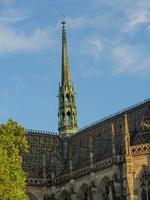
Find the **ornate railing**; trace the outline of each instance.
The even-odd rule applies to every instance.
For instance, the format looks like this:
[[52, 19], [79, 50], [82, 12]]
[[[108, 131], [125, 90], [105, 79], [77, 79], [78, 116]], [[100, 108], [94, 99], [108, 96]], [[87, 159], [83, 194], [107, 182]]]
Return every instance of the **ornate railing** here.
[[92, 168], [89, 166], [82, 168], [79, 169], [72, 172], [72, 174], [69, 173], [61, 175], [55, 178], [55, 183], [56, 185], [63, 184], [63, 183], [68, 181], [73, 178], [74, 179], [76, 179], [83, 176], [88, 175], [91, 171], [91, 170], [96, 172], [97, 171], [111, 167], [112, 167], [113, 163], [118, 163], [123, 162], [123, 160], [122, 156], [116, 156], [116, 158], [114, 159], [111, 157], [104, 160], [98, 162], [93, 165], [93, 168]]
[[[76, 170], [71, 173], [73, 174], [68, 173], [62, 174], [55, 178], [55, 184], [57, 185], [62, 184], [69, 181], [71, 178], [76, 179], [83, 176], [88, 175], [91, 171], [91, 170], [96, 172], [97, 171], [111, 167], [114, 163], [117, 164], [124, 162], [124, 160], [122, 156], [117, 155], [115, 158], [110, 157], [110, 158], [105, 159], [95, 163], [93, 166], [92, 170], [90, 166], [89, 166], [82, 168]], [[136, 145], [130, 147], [132, 155], [136, 155], [141, 154], [150, 153], [150, 143], [146, 143], [148, 144]], [[46, 182], [44, 179], [36, 178], [27, 178], [27, 184], [30, 185], [40, 185], [49, 184], [50, 180], [47, 179]]]
[[78, 132], [82, 131], [91, 127], [107, 120], [117, 116], [117, 115], [122, 114], [134, 108], [136, 108], [136, 107], [141, 105], [150, 101], [150, 98], [149, 98], [145, 99], [145, 100], [131, 106], [129, 106], [129, 107], [115, 113], [103, 118], [88, 125], [80, 129], [79, 130]]
[[[80, 177], [86, 176], [86, 175], [90, 174], [91, 171], [95, 171], [94, 172], [104, 169], [112, 167], [113, 164], [115, 163], [115, 164], [123, 162], [123, 157], [118, 155], [114, 158], [111, 157], [104, 160], [102, 160], [94, 164], [92, 168], [91, 167], [90, 165], [83, 168], [78, 169], [73, 171], [72, 173], [68, 173], [62, 174], [56, 177], [54, 182], [55, 182], [56, 185], [59, 185], [64, 183], [70, 181], [70, 179], [76, 179]], [[45, 180], [41, 178], [27, 178], [27, 185], [37, 185], [41, 186], [42, 185], [49, 185], [51, 181], [50, 180], [50, 179]]]
[[133, 155], [140, 154], [144, 154], [142, 153], [146, 154], [144, 153], [150, 153], [150, 143], [147, 144], [137, 145], [135, 145], [130, 147], [131, 151], [131, 154]]
[[42, 179], [38, 178], [27, 178], [26, 182], [27, 180], [27, 185], [31, 185], [29, 186], [34, 185], [43, 186], [45, 184], [45, 180], [41, 178]]
[[24, 130], [28, 133], [33, 133], [42, 134], [55, 135], [53, 136], [58, 135], [59, 135], [59, 133], [46, 131], [42, 130], [30, 129], [26, 129]]

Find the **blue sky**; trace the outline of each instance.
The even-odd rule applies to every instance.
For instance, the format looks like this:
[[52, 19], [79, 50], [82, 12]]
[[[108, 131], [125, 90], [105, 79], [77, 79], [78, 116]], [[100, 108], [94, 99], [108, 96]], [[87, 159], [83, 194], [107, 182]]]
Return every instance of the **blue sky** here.
[[60, 24], [62, 13], [66, 15], [69, 55], [72, 78], [77, 92], [78, 120], [79, 127], [81, 128], [95, 121], [145, 99], [149, 97], [150, 73], [150, 0], [135, 0], [137, 1], [126, 0], [59, 0], [0, 0], [0, 83], [0, 122], [6, 122], [11, 117], [20, 123], [26, 128], [54, 131], [57, 131], [57, 117], [58, 101], [57, 97], [60, 78], [61, 62], [61, 28]]

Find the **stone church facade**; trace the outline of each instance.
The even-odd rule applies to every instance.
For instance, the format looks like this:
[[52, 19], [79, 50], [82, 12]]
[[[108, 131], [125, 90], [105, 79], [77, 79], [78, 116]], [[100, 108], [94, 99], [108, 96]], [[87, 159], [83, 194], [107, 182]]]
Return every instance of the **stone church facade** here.
[[29, 154], [23, 154], [23, 167], [27, 174], [27, 183], [26, 192], [31, 200], [150, 200], [150, 98], [144, 101], [103, 119], [83, 129], [78, 130], [77, 119], [77, 111], [75, 99], [75, 90], [71, 79], [68, 55], [67, 43], [65, 25], [65, 21], [62, 21], [62, 64], [61, 81], [59, 87], [58, 129], [59, 133], [52, 133], [34, 130], [27, 130], [27, 134], [30, 148]]

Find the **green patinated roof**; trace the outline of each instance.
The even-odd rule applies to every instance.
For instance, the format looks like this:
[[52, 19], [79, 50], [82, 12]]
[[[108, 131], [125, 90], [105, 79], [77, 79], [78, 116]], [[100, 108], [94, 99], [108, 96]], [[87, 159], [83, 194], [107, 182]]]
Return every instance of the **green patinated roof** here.
[[[62, 138], [57, 135], [38, 133], [33, 131], [28, 133], [29, 146], [30, 146], [29, 154], [24, 155], [24, 161], [23, 165], [30, 178], [43, 178], [43, 156], [45, 156], [46, 170], [46, 177], [51, 180], [51, 174], [52, 170], [55, 170], [56, 177], [57, 176], [66, 172], [69, 172], [69, 163], [70, 149], [73, 162], [73, 169], [75, 170], [89, 165], [90, 159], [89, 155], [90, 151], [90, 146], [89, 148], [90, 141], [90, 137], [92, 137], [94, 159], [94, 163], [104, 160], [104, 159], [112, 157], [112, 135], [111, 124], [114, 123], [115, 129], [115, 144], [116, 154], [120, 154], [120, 146], [123, 153], [124, 143], [124, 134], [122, 130], [122, 126], [124, 126], [124, 113], [127, 113], [128, 117], [129, 129], [131, 140], [131, 145], [141, 144], [150, 142], [150, 130], [144, 133], [141, 133], [141, 129], [139, 129], [141, 124], [145, 118], [145, 114], [147, 117], [147, 111], [150, 105], [150, 101], [146, 101], [125, 111], [117, 114], [116, 115], [106, 119], [105, 121], [101, 121], [95, 125], [91, 125], [90, 127], [83, 130], [73, 135], [68, 138]], [[71, 149], [69, 148], [71, 144]]]

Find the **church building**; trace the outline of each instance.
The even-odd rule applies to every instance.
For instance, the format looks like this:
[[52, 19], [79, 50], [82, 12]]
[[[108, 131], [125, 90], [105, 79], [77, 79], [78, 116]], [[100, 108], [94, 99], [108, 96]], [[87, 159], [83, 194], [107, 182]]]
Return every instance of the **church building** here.
[[98, 121], [82, 129], [78, 129], [77, 116], [77, 111], [75, 95], [76, 95], [75, 88], [72, 82], [69, 63], [66, 32], [66, 23], [63, 19], [62, 24], [62, 55], [61, 78], [58, 97], [59, 98], [58, 111], [58, 133], [45, 132], [34, 130], [26, 130], [30, 149], [28, 154], [23, 153], [23, 167], [27, 175], [27, 183], [26, 192], [30, 200], [150, 200], [150, 99], [147, 99], [137, 104]]

